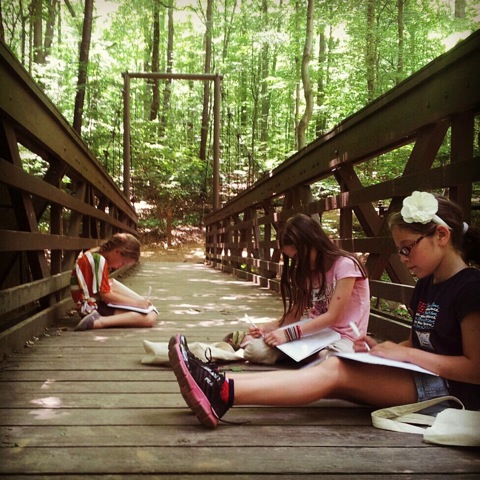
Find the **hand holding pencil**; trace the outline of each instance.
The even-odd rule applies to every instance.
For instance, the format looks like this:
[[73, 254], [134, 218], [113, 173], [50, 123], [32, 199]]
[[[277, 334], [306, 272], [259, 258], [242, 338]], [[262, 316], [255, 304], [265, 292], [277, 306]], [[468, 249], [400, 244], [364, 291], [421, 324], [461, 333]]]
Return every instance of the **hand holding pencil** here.
[[[349, 325], [355, 335], [357, 340], [362, 339], [360, 338], [365, 338], [365, 335], [362, 335], [356, 324], [352, 321], [351, 321]], [[370, 351], [370, 347], [367, 342], [366, 339], [363, 343], [366, 350], [368, 352]]]
[[263, 329], [262, 331], [254, 322], [250, 317], [245, 314], [244, 319], [242, 320], [244, 320], [252, 326], [249, 329], [249, 335], [250, 335], [255, 338], [264, 337]]

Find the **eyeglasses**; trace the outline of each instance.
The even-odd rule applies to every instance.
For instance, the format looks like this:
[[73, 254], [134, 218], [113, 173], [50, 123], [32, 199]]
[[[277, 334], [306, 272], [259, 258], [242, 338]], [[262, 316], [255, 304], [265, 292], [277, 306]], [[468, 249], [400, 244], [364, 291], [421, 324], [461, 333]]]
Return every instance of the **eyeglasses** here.
[[436, 225], [435, 227], [428, 231], [422, 235], [412, 243], [397, 250], [397, 254], [407, 257], [409, 256], [413, 248], [424, 238], [432, 233], [436, 230]]

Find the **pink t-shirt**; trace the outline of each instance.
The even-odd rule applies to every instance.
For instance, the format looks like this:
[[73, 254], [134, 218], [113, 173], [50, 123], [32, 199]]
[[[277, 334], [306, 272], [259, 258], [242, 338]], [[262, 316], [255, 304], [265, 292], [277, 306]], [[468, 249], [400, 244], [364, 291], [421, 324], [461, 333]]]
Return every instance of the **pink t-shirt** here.
[[353, 321], [362, 333], [366, 333], [368, 325], [370, 306], [370, 295], [368, 279], [362, 276], [362, 272], [356, 262], [348, 257], [339, 256], [335, 261], [331, 269], [326, 272], [326, 283], [324, 293], [320, 295], [319, 289], [313, 289], [312, 294], [312, 306], [308, 312], [308, 318], [314, 318], [326, 312], [330, 303], [335, 288], [338, 281], [344, 278], [356, 278], [353, 290], [350, 298], [344, 310], [331, 327], [334, 330], [353, 341], [356, 339], [355, 335], [348, 324]]

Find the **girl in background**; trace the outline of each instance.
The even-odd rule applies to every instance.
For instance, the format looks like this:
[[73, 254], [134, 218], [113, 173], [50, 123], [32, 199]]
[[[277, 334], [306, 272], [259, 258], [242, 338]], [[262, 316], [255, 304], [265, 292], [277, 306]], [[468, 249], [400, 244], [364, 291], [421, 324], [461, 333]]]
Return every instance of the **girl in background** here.
[[[135, 265], [140, 259], [140, 243], [136, 237], [127, 233], [117, 233], [99, 247], [80, 254], [71, 275], [70, 290], [78, 312], [82, 318], [75, 330], [80, 331], [102, 328], [115, 327], [151, 327], [155, 324], [157, 317], [157, 312], [150, 302], [114, 279], [109, 279], [109, 268], [118, 269], [128, 265]], [[128, 306], [151, 310], [146, 313], [128, 310]], [[123, 309], [111, 307], [107, 304], [123, 305]]]
[[[284, 313], [281, 319], [261, 327], [252, 326], [243, 342], [245, 359], [256, 363], [273, 364], [286, 356], [275, 346], [314, 334], [328, 327], [336, 331], [341, 335], [341, 339], [330, 344], [318, 354], [322, 360], [331, 352], [353, 352], [353, 347], [356, 336], [349, 324], [353, 321], [361, 333], [366, 333], [368, 324], [370, 305], [369, 283], [364, 267], [353, 255], [339, 248], [328, 238], [318, 221], [304, 214], [298, 214], [288, 220], [280, 236], [280, 246], [284, 258], [281, 282], [281, 293], [284, 306]], [[293, 325], [303, 318], [309, 319], [300, 325]]]
[[401, 259], [413, 274], [418, 277], [410, 305], [413, 322], [409, 339], [399, 344], [389, 342], [377, 343], [366, 335], [355, 343], [355, 350], [365, 351], [365, 341], [370, 348], [371, 355], [415, 364], [439, 376], [386, 366], [366, 364], [333, 356], [308, 369], [232, 375], [228, 377], [194, 357], [188, 349], [186, 338], [178, 334], [170, 339], [169, 355], [182, 395], [201, 423], [209, 427], [215, 427], [222, 416], [234, 405], [295, 405], [306, 404], [325, 398], [339, 398], [380, 408], [413, 403], [447, 395], [458, 397], [467, 409], [480, 410], [480, 278], [480, 271], [469, 264], [480, 264], [480, 230], [464, 223], [460, 208], [449, 199], [424, 192], [415, 192], [404, 200], [402, 211], [390, 217], [391, 232]]

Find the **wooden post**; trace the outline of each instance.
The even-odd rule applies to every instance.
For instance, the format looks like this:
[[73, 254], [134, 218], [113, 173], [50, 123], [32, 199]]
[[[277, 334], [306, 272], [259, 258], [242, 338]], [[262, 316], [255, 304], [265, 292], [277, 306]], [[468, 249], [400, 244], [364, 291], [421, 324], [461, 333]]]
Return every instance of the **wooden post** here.
[[[453, 164], [464, 159], [473, 158], [474, 152], [475, 118], [474, 111], [472, 110], [453, 116], [451, 130], [451, 163]], [[459, 204], [462, 209], [465, 221], [470, 224], [472, 209], [472, 194], [473, 185], [472, 182], [449, 187], [449, 198]]]

